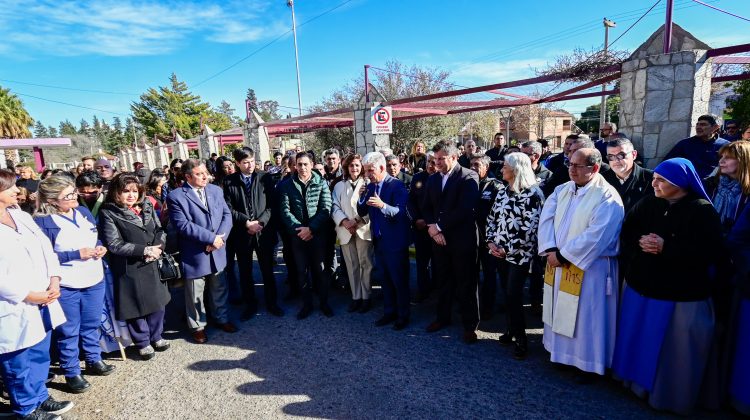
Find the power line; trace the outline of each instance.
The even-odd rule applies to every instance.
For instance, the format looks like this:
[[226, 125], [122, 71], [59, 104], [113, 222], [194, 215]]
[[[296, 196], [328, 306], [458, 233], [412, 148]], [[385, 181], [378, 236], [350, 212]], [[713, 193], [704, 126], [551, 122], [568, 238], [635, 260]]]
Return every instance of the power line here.
[[649, 9], [632, 24], [619, 36], [613, 41], [609, 44], [610, 46], [617, 42], [620, 39], [625, 35], [637, 24], [656, 7], [661, 1], [662, 0], [657, 0]]
[[22, 93], [15, 91], [12, 93], [22, 96], [36, 99], [49, 102], [70, 106], [78, 108], [91, 110], [101, 112], [117, 115], [119, 115], [127, 117], [127, 115], [122, 113], [105, 110], [73, 104], [69, 103], [36, 96]]
[[[194, 88], [203, 84], [213, 79], [236, 66], [260, 52], [292, 32], [291, 28], [259, 48], [225, 68], [205, 79], [189, 87]], [[353, 1], [354, 0], [346, 0], [338, 5], [296, 26], [299, 28], [320, 18], [336, 10]]]
[[125, 92], [119, 92], [98, 90], [78, 88], [73, 88], [60, 86], [40, 84], [6, 79], [0, 79], [0, 81], [11, 83], [33, 86], [64, 90], [85, 92], [92, 93], [97, 93], [119, 95], [139, 96], [138, 94]]
[[692, 1], [701, 5], [705, 6], [718, 11], [743, 20], [750, 22], [750, 19], [740, 16], [724, 10], [697, 0]]

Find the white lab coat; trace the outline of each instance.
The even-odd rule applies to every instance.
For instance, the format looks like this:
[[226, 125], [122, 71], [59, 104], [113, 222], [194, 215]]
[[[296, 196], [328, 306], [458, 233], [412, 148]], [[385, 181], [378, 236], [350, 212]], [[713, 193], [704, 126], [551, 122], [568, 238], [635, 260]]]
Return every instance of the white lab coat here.
[[[0, 355], [33, 346], [42, 340], [46, 334], [39, 306], [23, 302], [31, 291], [44, 291], [49, 287], [50, 276], [60, 276], [60, 268], [58, 259], [52, 248], [51, 243], [29, 215], [19, 209], [8, 209], [18, 228], [18, 232], [7, 226], [0, 224]], [[53, 327], [63, 323], [65, 319], [60, 304], [56, 301], [49, 305]]]

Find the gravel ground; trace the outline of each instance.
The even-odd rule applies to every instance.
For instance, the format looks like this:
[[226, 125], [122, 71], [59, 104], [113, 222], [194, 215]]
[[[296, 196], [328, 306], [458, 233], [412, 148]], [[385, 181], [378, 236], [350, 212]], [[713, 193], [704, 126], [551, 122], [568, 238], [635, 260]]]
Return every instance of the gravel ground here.
[[[499, 346], [496, 340], [504, 324], [504, 316], [498, 315], [480, 325], [479, 342], [473, 345], [463, 344], [457, 315], [452, 326], [438, 333], [428, 334], [423, 329], [433, 319], [435, 298], [412, 308], [412, 324], [401, 332], [372, 326], [382, 314], [382, 301], [376, 300], [376, 308], [367, 314], [346, 313], [348, 297], [345, 291], [332, 291], [331, 303], [336, 315], [328, 319], [317, 311], [305, 321], [294, 318], [301, 302], [285, 302], [286, 315], [280, 319], [265, 313], [262, 306], [257, 317], [243, 323], [237, 321], [241, 308], [233, 306], [233, 317], [241, 331], [231, 335], [209, 327], [207, 344], [199, 345], [190, 342], [180, 319], [182, 289], [175, 289], [169, 310], [166, 337], [173, 347], [148, 362], [138, 361], [136, 352], [129, 348], [127, 361], [121, 361], [116, 353], [106, 356], [118, 369], [109, 377], [88, 377], [93, 386], [89, 392], [77, 396], [62, 391], [62, 377], [49, 384], [55, 398], [74, 400], [76, 406], [65, 419], [136, 419], [171, 418], [188, 419], [219, 418], [243, 419], [293, 417], [344, 419], [403, 418], [453, 419], [458, 418], [663, 418], [612, 380], [604, 379], [589, 385], [578, 385], [574, 371], [554, 368], [542, 346], [539, 316], [527, 314], [530, 330], [530, 355], [526, 361], [513, 360], [510, 349]], [[729, 417], [727, 413], [701, 413], [702, 417]], [[283, 278], [283, 267], [279, 267], [277, 278]]]

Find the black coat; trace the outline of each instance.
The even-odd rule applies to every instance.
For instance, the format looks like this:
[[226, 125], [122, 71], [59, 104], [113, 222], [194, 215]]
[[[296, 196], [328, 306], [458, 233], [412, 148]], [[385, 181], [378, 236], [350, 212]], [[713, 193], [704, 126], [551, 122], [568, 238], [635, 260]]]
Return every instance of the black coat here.
[[114, 292], [116, 319], [123, 320], [138, 318], [162, 310], [171, 299], [167, 284], [161, 281], [156, 262], [145, 262], [144, 251], [147, 246], [165, 244], [166, 236], [150, 202], [145, 199], [140, 217], [128, 210], [111, 203], [104, 204], [99, 213], [99, 227], [101, 238], [108, 251], [109, 264], [114, 280]]
[[395, 178], [401, 181], [406, 187], [407, 191], [411, 190], [410, 189], [411, 184], [413, 176], [409, 174], [404, 171], [400, 171]]
[[[710, 202], [690, 195], [671, 205], [667, 200], [650, 195], [645, 197], [637, 203], [625, 217], [621, 234], [621, 268], [624, 272], [624, 277], [629, 286], [637, 292], [649, 298], [673, 301], [698, 301], [708, 299], [715, 291], [716, 279], [715, 273], [723, 260], [723, 243], [720, 219]], [[641, 236], [653, 233], [664, 239], [663, 251], [659, 254], [644, 253], [638, 244]]]
[[653, 171], [635, 164], [631, 176], [627, 179], [625, 183], [621, 183], [613, 170], [601, 174], [618, 192], [623, 202], [625, 214], [627, 214], [634, 205], [644, 197], [654, 195], [652, 184], [653, 176]]
[[452, 249], [459, 248], [474, 247], [478, 245], [477, 230], [475, 219], [475, 209], [479, 196], [479, 184], [477, 172], [464, 168], [456, 164], [451, 171], [448, 179], [444, 188], [442, 186], [442, 174], [438, 172], [428, 177], [423, 207], [424, 211], [424, 218], [427, 224], [437, 224], [441, 229], [447, 243], [447, 247]]
[[256, 235], [259, 241], [266, 236], [270, 240], [275, 234], [264, 235], [265, 228], [271, 219], [271, 209], [273, 189], [273, 177], [268, 176], [267, 172], [259, 171], [253, 174], [250, 198], [245, 191], [245, 185], [239, 171], [226, 177], [223, 182], [224, 198], [232, 214], [233, 226], [229, 237], [233, 239], [247, 236], [246, 221], [257, 221], [264, 225], [264, 229]]
[[479, 195], [476, 207], [476, 219], [480, 240], [480, 244], [484, 245], [485, 240], [485, 231], [487, 223], [487, 219], [493, 207], [499, 189], [502, 184], [503, 183], [499, 180], [488, 175], [484, 179], [479, 181]]
[[413, 176], [408, 189], [409, 193], [408, 203], [407, 206], [412, 222], [420, 219], [424, 219], [424, 212], [423, 207], [424, 203], [424, 199], [428, 177], [431, 175], [426, 171], [421, 171]]

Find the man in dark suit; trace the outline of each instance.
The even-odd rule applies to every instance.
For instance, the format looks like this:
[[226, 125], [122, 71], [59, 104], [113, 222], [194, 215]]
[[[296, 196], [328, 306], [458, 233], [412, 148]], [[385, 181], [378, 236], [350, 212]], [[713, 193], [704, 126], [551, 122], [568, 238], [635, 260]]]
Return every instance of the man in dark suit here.
[[395, 155], [389, 155], [385, 157], [386, 161], [386, 170], [389, 175], [397, 179], [403, 183], [406, 187], [408, 193], [410, 186], [412, 179], [412, 175], [409, 174], [402, 170], [402, 166], [399, 157]]
[[236, 327], [229, 323], [227, 301], [227, 289], [226, 280], [222, 273], [226, 265], [226, 256], [225, 241], [232, 227], [232, 214], [225, 202], [221, 188], [208, 182], [209, 175], [204, 163], [196, 159], [187, 159], [182, 164], [182, 172], [186, 182], [180, 187], [170, 192], [167, 199], [170, 220], [178, 235], [178, 243], [185, 282], [185, 300], [187, 320], [196, 342], [203, 343], [207, 340], [204, 329], [206, 325], [206, 313], [203, 296], [205, 287], [208, 286], [211, 303], [212, 314], [223, 331], [232, 333], [237, 331]]
[[408, 325], [410, 313], [409, 304], [409, 266], [408, 247], [411, 242], [407, 206], [408, 194], [404, 183], [386, 173], [386, 159], [381, 152], [370, 152], [363, 159], [364, 169], [371, 182], [363, 188], [357, 208], [358, 214], [363, 217], [369, 215], [371, 233], [378, 263], [382, 265], [383, 278], [382, 283], [384, 299], [384, 316], [376, 322], [376, 326], [383, 326], [394, 322], [393, 330], [402, 330]]
[[428, 177], [436, 172], [434, 152], [430, 151], [426, 155], [427, 160], [425, 170], [417, 173], [413, 176], [409, 195], [408, 206], [409, 214], [413, 222], [414, 234], [415, 255], [417, 276], [417, 293], [413, 300], [418, 304], [428, 298], [434, 287], [433, 281], [430, 271], [430, 263], [432, 259], [432, 241], [427, 232], [428, 227], [424, 219], [424, 210], [423, 212], [424, 199]]
[[429, 333], [444, 329], [451, 321], [451, 309], [456, 292], [458, 293], [464, 330], [463, 340], [469, 344], [477, 341], [476, 329], [479, 322], [477, 271], [477, 251], [478, 241], [475, 220], [475, 207], [479, 197], [478, 174], [457, 164], [458, 149], [452, 142], [442, 141], [434, 145], [437, 173], [429, 177], [425, 196], [424, 215], [428, 228], [428, 233], [433, 241], [433, 261], [440, 292], [437, 310], [437, 319], [426, 328]]
[[228, 176], [223, 180], [224, 198], [232, 213], [233, 227], [228, 240], [230, 253], [236, 253], [240, 276], [240, 281], [244, 301], [247, 306], [241, 317], [243, 321], [252, 318], [257, 310], [252, 265], [254, 251], [256, 253], [264, 285], [264, 295], [267, 311], [276, 316], [282, 316], [283, 312], [277, 303], [277, 289], [273, 271], [273, 253], [275, 245], [275, 232], [271, 231], [266, 234], [265, 229], [271, 219], [271, 205], [269, 197], [274, 186], [269, 183], [270, 177], [263, 171], [255, 171], [256, 164], [254, 152], [249, 146], [233, 150], [233, 155], [238, 171]]
[[494, 135], [493, 142], [493, 147], [485, 153], [491, 160], [489, 170], [492, 175], [497, 178], [504, 161], [504, 157], [508, 149], [505, 143], [505, 138], [504, 134], [499, 132]]
[[635, 163], [637, 152], [629, 139], [623, 138], [618, 138], [607, 143], [607, 149], [606, 158], [610, 163], [611, 170], [601, 174], [618, 192], [623, 202], [625, 214], [644, 196], [655, 194], [651, 183], [653, 178], [653, 171], [642, 167]]

